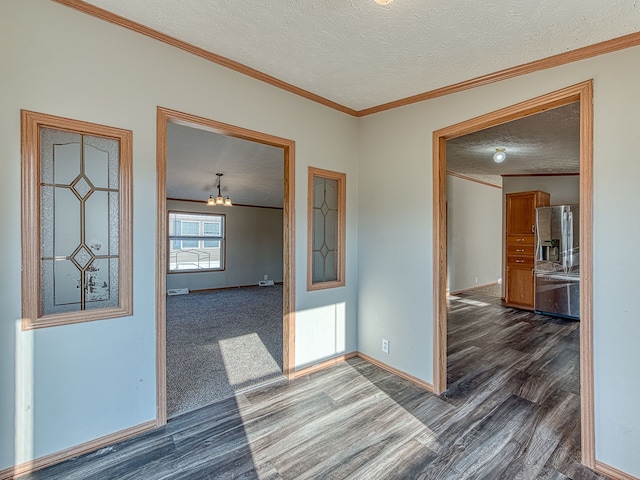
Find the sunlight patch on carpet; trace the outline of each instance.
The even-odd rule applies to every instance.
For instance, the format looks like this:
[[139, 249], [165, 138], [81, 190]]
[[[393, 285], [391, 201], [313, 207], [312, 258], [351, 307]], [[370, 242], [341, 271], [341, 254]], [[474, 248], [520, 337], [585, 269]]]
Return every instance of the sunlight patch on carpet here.
[[244, 335], [220, 340], [219, 345], [226, 371], [229, 384], [236, 390], [247, 387], [271, 377], [282, 375], [280, 368], [256, 333], [251, 333]]

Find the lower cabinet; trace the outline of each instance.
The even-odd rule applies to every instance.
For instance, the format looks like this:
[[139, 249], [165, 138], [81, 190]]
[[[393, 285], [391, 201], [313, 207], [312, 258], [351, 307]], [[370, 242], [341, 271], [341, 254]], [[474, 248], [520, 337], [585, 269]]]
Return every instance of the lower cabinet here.
[[505, 300], [505, 305], [527, 309], [534, 309], [534, 280], [533, 269], [531, 265], [526, 265], [522, 266], [516, 265], [507, 265]]

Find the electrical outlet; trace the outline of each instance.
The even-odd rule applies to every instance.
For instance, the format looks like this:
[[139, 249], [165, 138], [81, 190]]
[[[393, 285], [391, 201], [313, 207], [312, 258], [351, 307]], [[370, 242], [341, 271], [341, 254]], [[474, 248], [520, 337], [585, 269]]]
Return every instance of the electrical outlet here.
[[263, 280], [268, 280], [268, 275], [266, 274], [263, 275]]
[[388, 354], [389, 352], [389, 340], [383, 338], [382, 341], [382, 352]]
[[475, 277], [475, 284], [478, 284], [478, 277]]

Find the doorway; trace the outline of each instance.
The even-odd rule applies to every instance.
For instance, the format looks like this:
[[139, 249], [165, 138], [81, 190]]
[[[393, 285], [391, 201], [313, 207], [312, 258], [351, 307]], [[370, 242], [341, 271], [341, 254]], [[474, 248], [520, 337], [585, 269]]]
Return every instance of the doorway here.
[[433, 133], [434, 245], [434, 389], [438, 395], [447, 389], [447, 301], [446, 297], [447, 279], [446, 177], [446, 141], [451, 139], [575, 102], [580, 102], [580, 239], [582, 258], [582, 266], [580, 274], [580, 309], [581, 313], [580, 336], [581, 448], [582, 463], [593, 469], [595, 462], [593, 375], [592, 304], [592, 204], [593, 174], [592, 166], [593, 130], [592, 81], [588, 81], [441, 129]]
[[167, 124], [179, 125], [281, 148], [284, 155], [283, 247], [283, 269], [282, 368], [284, 376], [291, 379], [294, 363], [295, 261], [294, 238], [294, 197], [295, 181], [294, 177], [295, 145], [294, 141], [254, 131], [181, 112], [158, 107], [157, 112], [157, 160], [156, 164], [157, 186], [157, 219], [156, 314], [156, 333], [157, 411], [156, 422], [158, 426], [167, 424], [167, 411], [166, 304], [167, 240], [168, 236], [167, 211]]

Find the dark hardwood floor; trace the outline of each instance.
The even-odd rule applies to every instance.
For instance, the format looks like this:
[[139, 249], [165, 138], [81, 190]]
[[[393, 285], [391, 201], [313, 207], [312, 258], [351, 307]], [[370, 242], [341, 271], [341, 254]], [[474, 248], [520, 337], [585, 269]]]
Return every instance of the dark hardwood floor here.
[[578, 323], [501, 307], [499, 299], [463, 294], [450, 301], [448, 391], [440, 396], [429, 394], [410, 383], [358, 358], [297, 380], [252, 391], [172, 419], [165, 427], [24, 477], [33, 479], [300, 479], [604, 479], [579, 463], [580, 433]]

